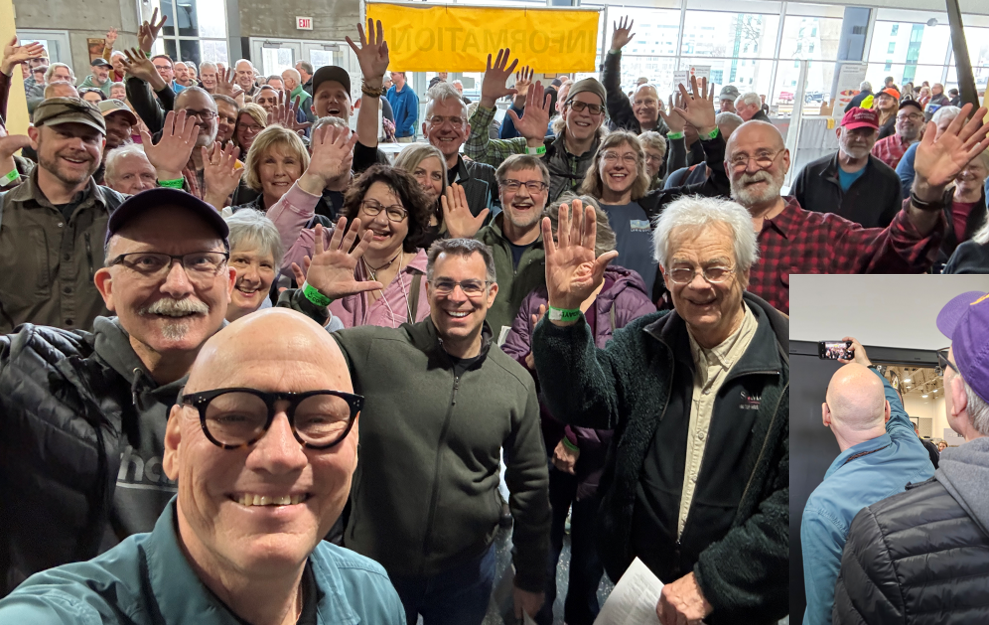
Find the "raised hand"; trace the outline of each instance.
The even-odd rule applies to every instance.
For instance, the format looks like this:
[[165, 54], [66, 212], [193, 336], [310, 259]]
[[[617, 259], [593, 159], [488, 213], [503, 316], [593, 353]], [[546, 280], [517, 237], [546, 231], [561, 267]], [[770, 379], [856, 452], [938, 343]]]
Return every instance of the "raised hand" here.
[[136, 49], [124, 50], [124, 58], [120, 60], [124, 67], [125, 72], [148, 83], [156, 91], [162, 90], [166, 85], [164, 79], [158, 74], [157, 70], [145, 53]]
[[461, 185], [454, 183], [447, 187], [446, 192], [440, 197], [443, 214], [443, 222], [447, 229], [450, 238], [472, 238], [481, 227], [490, 209], [485, 208], [475, 217], [471, 212], [467, 202], [466, 193]]
[[14, 155], [17, 151], [30, 146], [31, 142], [29, 137], [24, 135], [12, 135], [8, 136], [4, 127], [0, 124], [0, 171], [7, 173], [16, 169], [16, 163], [13, 158]]
[[114, 44], [118, 37], [118, 32], [116, 28], [110, 28], [105, 36], [105, 46], [111, 48], [112, 48]]
[[515, 79], [514, 88], [516, 91], [516, 98], [525, 98], [532, 83], [534, 72], [534, 70], [528, 66], [523, 66], [519, 71], [515, 73]]
[[361, 46], [357, 46], [349, 36], [345, 38], [358, 60], [361, 68], [364, 83], [370, 88], [377, 89], [381, 87], [384, 74], [387, 70], [389, 63], [389, 53], [387, 43], [384, 39], [382, 25], [380, 20], [375, 23], [370, 17], [367, 22], [367, 32], [359, 23], [357, 27]]
[[301, 96], [297, 96], [293, 102], [290, 97], [284, 92], [280, 92], [278, 97], [279, 99], [278, 103], [268, 118], [268, 125], [278, 124], [292, 131], [301, 133], [312, 124], [309, 122], [299, 122], [297, 113], [300, 105]]
[[694, 126], [703, 138], [716, 128], [716, 113], [714, 105], [714, 85], [708, 91], [707, 78], [702, 78], [699, 82], [695, 76], [691, 76], [691, 86], [692, 94], [688, 94], [687, 90], [682, 84], [678, 85], [679, 92], [682, 99], [682, 104], [673, 108], [685, 121]]
[[24, 45], [19, 45], [16, 35], [5, 47], [2, 59], [0, 62], [0, 70], [6, 75], [11, 75], [14, 67], [23, 63], [31, 59], [43, 57], [45, 52], [42, 44], [37, 42]]
[[166, 21], [168, 17], [163, 15], [160, 22], [157, 21], [159, 9], [155, 8], [150, 22], [146, 21], [139, 27], [138, 38], [140, 49], [146, 53], [150, 54], [153, 44]]
[[671, 95], [668, 114], [661, 105], [659, 109], [659, 114], [671, 132], [683, 132], [685, 126], [685, 122], [682, 116], [676, 111], [676, 107], [682, 107], [682, 97], [678, 92], [675, 96]]
[[525, 138], [535, 146], [542, 143], [547, 133], [550, 117], [550, 98], [545, 95], [545, 90], [540, 82], [536, 82], [533, 86], [529, 88], [530, 93], [521, 119], [514, 110], [508, 108], [507, 113], [511, 118], [517, 131]]
[[974, 107], [970, 103], [963, 106], [960, 113], [940, 136], [936, 136], [936, 127], [933, 122], [929, 122], [922, 139], [917, 148], [914, 167], [916, 175], [913, 188], [914, 193], [923, 201], [939, 201], [945, 186], [974, 158], [989, 147], [989, 141], [986, 137], [989, 132], [989, 122], [982, 123], [987, 111], [985, 107], [979, 108], [970, 120], [965, 122]]
[[510, 53], [510, 48], [500, 49], [493, 65], [491, 55], [487, 56], [486, 70], [482, 81], [480, 105], [489, 109], [494, 108], [496, 101], [502, 97], [517, 94], [517, 89], [505, 87], [507, 80], [512, 74], [518, 64], [518, 59], [513, 60], [509, 65]]
[[198, 125], [194, 116], [188, 116], [184, 109], [177, 113], [170, 110], [166, 116], [161, 138], [157, 144], [152, 144], [152, 138], [146, 130], [141, 129], [142, 143], [146, 154], [150, 162], [157, 171], [159, 180], [175, 180], [183, 177], [182, 171], [187, 166], [198, 137]]
[[[604, 271], [610, 261], [618, 256], [618, 251], [612, 251], [595, 258], [596, 226], [596, 216], [593, 206], [584, 207], [580, 199], [575, 199], [573, 203], [572, 220], [568, 204], [560, 205], [557, 240], [554, 241], [549, 217], [543, 218], [542, 229], [546, 259], [546, 282], [550, 307], [566, 310], [578, 310], [582, 302], [589, 298], [598, 286], [602, 284]], [[553, 321], [559, 325], [569, 325], [574, 321]]]
[[318, 128], [314, 131], [310, 140], [310, 147], [312, 154], [309, 166], [298, 182], [301, 189], [312, 195], [320, 195], [328, 182], [348, 175], [351, 170], [354, 147], [357, 141], [357, 133], [351, 133], [349, 129], [328, 124]]
[[235, 82], [235, 70], [231, 68], [220, 70], [218, 67], [217, 78], [217, 85], [214, 91], [218, 94], [236, 98], [244, 92]]
[[635, 20], [632, 20], [627, 16], [614, 23], [614, 28], [611, 46], [612, 51], [619, 51], [633, 39], [636, 34], [630, 32]]
[[360, 281], [355, 279], [355, 268], [369, 245], [373, 236], [371, 230], [366, 230], [358, 245], [353, 247], [360, 227], [360, 219], [354, 220], [349, 231], [344, 235], [347, 219], [342, 217], [335, 227], [328, 245], [324, 251], [324, 239], [322, 226], [317, 224], [315, 228], [315, 252], [306, 277], [306, 282], [325, 296], [335, 299], [357, 293], [385, 288], [379, 281]]
[[237, 168], [237, 158], [240, 152], [239, 147], [228, 141], [226, 146], [221, 146], [219, 141], [215, 141], [210, 152], [206, 147], [200, 147], [204, 168], [204, 177], [205, 185], [204, 200], [218, 210], [222, 210], [231, 194], [235, 191], [240, 181], [244, 168]]

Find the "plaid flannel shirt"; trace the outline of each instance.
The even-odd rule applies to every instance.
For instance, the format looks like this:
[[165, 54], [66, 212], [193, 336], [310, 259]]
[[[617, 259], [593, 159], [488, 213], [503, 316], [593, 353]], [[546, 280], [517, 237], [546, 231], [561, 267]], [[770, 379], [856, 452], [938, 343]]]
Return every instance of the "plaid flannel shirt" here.
[[789, 274], [860, 273], [922, 273], [931, 268], [947, 225], [942, 214], [934, 228], [924, 237], [913, 225], [905, 210], [901, 210], [887, 228], [866, 228], [831, 213], [819, 213], [803, 210], [794, 197], [785, 197], [786, 208], [774, 218], [765, 220], [758, 237], [760, 258], [752, 268], [748, 290], [764, 299], [783, 312], [788, 313]]
[[496, 168], [506, 159], [513, 154], [526, 154], [527, 140], [523, 137], [517, 137], [510, 139], [491, 139], [486, 131], [481, 130], [489, 127], [495, 116], [495, 110], [486, 108], [479, 105], [469, 121], [472, 131], [464, 145], [464, 154], [475, 161], [491, 165]]
[[898, 134], [894, 134], [877, 141], [871, 152], [871, 154], [895, 170], [898, 164], [909, 147], [912, 143], [902, 140]]

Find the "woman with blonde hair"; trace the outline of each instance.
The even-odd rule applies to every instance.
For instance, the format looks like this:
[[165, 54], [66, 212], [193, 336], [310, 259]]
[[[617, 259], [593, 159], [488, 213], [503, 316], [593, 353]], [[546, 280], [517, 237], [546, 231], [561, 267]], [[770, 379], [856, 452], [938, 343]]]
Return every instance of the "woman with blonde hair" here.
[[424, 249], [428, 249], [429, 245], [438, 238], [445, 229], [443, 225], [443, 215], [440, 199], [447, 191], [448, 172], [445, 159], [439, 149], [429, 143], [416, 143], [402, 150], [396, 158], [394, 164], [396, 168], [406, 171], [414, 177], [433, 206], [433, 212], [425, 236], [421, 244]]

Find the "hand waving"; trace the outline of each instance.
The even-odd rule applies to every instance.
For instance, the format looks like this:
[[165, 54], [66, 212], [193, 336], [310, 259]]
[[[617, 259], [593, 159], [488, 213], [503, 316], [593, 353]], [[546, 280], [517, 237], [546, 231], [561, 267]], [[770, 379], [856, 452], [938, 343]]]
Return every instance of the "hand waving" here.
[[482, 81], [480, 105], [486, 108], [493, 108], [497, 100], [502, 97], [517, 94], [517, 89], [506, 87], [506, 81], [512, 74], [518, 64], [518, 59], [513, 60], [509, 65], [510, 49], [506, 48], [499, 51], [493, 65], [491, 55], [487, 56], [486, 70]]
[[278, 102], [268, 119], [268, 125], [278, 124], [292, 131], [302, 133], [312, 124], [309, 122], [299, 122], [297, 113], [300, 105], [301, 96], [297, 96], [293, 103], [287, 94], [280, 92]]
[[136, 49], [124, 50], [124, 57], [121, 61], [124, 67], [125, 72], [133, 76], [151, 84], [153, 88], [163, 87], [165, 83], [159, 74], [151, 61], [143, 52]]
[[472, 238], [481, 227], [490, 209], [485, 208], [475, 217], [471, 212], [466, 197], [466, 193], [461, 185], [454, 183], [447, 187], [445, 194], [440, 197], [443, 214], [443, 222], [451, 238]]
[[635, 34], [630, 32], [635, 22], [626, 16], [618, 21], [614, 23], [614, 28], [611, 46], [612, 51], [619, 51], [632, 40]]
[[329, 181], [341, 178], [350, 172], [352, 164], [354, 147], [357, 141], [357, 133], [351, 133], [348, 129], [330, 125], [324, 125], [314, 131], [310, 143], [312, 154], [309, 166], [299, 182], [301, 188], [317, 196]]
[[150, 23], [146, 21], [139, 27], [138, 38], [140, 50], [150, 54], [154, 43], [163, 25], [164, 25], [168, 17], [163, 15], [160, 22], [157, 22], [158, 10], [159, 9], [155, 8]]
[[[596, 227], [596, 216], [593, 206], [584, 207], [580, 199], [574, 199], [572, 214], [566, 203], [559, 207], [559, 223], [556, 243], [554, 240], [549, 217], [543, 218], [542, 229], [546, 259], [546, 282], [550, 306], [558, 309], [577, 310], [602, 282], [604, 271], [610, 261], [618, 256], [618, 251], [612, 251], [595, 258]], [[562, 326], [573, 322], [553, 321]]]
[[964, 106], [959, 114], [942, 134], [936, 137], [936, 126], [930, 121], [916, 152], [914, 192], [923, 200], [939, 200], [944, 187], [976, 156], [989, 147], [989, 141], [986, 137], [989, 132], [989, 123], [982, 123], [987, 111], [985, 107], [979, 108], [971, 119], [965, 122], [974, 106], [970, 103]]
[[716, 128], [716, 112], [714, 106], [714, 85], [708, 91], [707, 78], [702, 78], [699, 82], [695, 76], [691, 76], [691, 85], [692, 95], [688, 93], [685, 87], [681, 83], [678, 87], [683, 104], [673, 108], [685, 121], [694, 126], [702, 137], [708, 134]]
[[194, 116], [188, 116], [184, 110], [177, 112], [170, 110], [166, 116], [161, 138], [157, 144], [152, 144], [152, 138], [146, 130], [141, 130], [142, 141], [147, 157], [157, 171], [159, 180], [173, 180], [183, 177], [182, 171], [187, 165], [191, 156], [197, 140], [199, 129]]
[[116, 28], [110, 28], [105, 36], [105, 46], [112, 48], [114, 44], [118, 37], [118, 32]]
[[5, 47], [2, 59], [0, 63], [0, 71], [7, 75], [11, 74], [14, 67], [31, 59], [43, 57], [45, 52], [42, 43], [31, 43], [19, 46], [17, 37], [15, 35]]
[[532, 79], [535, 71], [528, 66], [523, 66], [515, 75], [516, 81], [515, 79], [514, 87], [516, 91], [516, 97], [525, 97], [532, 83]]
[[550, 117], [550, 98], [545, 95], [545, 90], [540, 82], [536, 82], [533, 86], [529, 88], [530, 94], [527, 100], [525, 109], [521, 119], [514, 110], [508, 109], [507, 113], [511, 118], [517, 131], [527, 140], [542, 141], [547, 133]]
[[682, 116], [677, 112], [676, 107], [683, 108], [683, 102], [682, 97], [678, 92], [675, 97], [671, 96], [668, 113], [664, 111], [663, 107], [659, 107], [659, 114], [671, 132], [683, 132], [685, 126], [685, 122]]
[[204, 175], [205, 187], [204, 200], [218, 210], [222, 210], [226, 203], [227, 199], [236, 189], [240, 181], [244, 169], [236, 166], [240, 149], [228, 141], [225, 147], [221, 145], [219, 141], [215, 141], [210, 152], [206, 147], [201, 147], [202, 158], [204, 165]]
[[366, 230], [358, 245], [353, 247], [360, 227], [360, 219], [355, 219], [349, 231], [344, 235], [347, 219], [341, 218], [334, 229], [327, 248], [324, 250], [323, 226], [317, 224], [315, 230], [315, 252], [306, 277], [307, 282], [325, 296], [335, 299], [357, 293], [385, 288], [378, 281], [360, 281], [355, 279], [355, 268], [369, 245], [372, 237], [371, 230]]
[[387, 70], [389, 63], [389, 53], [387, 43], [384, 39], [382, 25], [380, 21], [375, 22], [368, 18], [366, 34], [361, 24], [357, 25], [361, 47], [358, 47], [350, 37], [346, 37], [347, 42], [353, 51], [359, 62], [364, 82], [368, 87], [377, 89], [381, 87], [384, 74]]
[[215, 90], [217, 94], [224, 95], [235, 98], [244, 92], [235, 82], [235, 70], [231, 68], [221, 70], [218, 69], [217, 76], [217, 85]]

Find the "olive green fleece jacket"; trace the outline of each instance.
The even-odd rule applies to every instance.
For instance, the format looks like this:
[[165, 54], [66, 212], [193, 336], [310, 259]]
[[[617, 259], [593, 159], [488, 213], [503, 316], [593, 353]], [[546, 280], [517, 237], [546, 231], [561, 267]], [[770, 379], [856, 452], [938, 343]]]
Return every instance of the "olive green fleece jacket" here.
[[536, 288], [545, 284], [545, 256], [541, 228], [537, 240], [523, 253], [517, 268], [514, 265], [511, 246], [502, 229], [505, 213], [501, 211], [490, 224], [480, 229], [474, 238], [486, 244], [491, 248], [495, 264], [497, 282], [499, 291], [494, 303], [487, 312], [486, 320], [492, 329], [495, 337], [500, 337], [503, 325], [511, 328], [522, 302], [528, 294]]
[[359, 460], [351, 491], [351, 511], [344, 537], [344, 545], [382, 564], [390, 575], [430, 577], [477, 557], [489, 547], [497, 531], [501, 507], [498, 494], [500, 453], [503, 446], [511, 510], [515, 520], [513, 538], [516, 587], [541, 593], [545, 583], [550, 517], [546, 455], [540, 429], [539, 407], [532, 375], [492, 343], [490, 330], [486, 325], [480, 358], [458, 377], [430, 318], [419, 323], [404, 324], [397, 329], [365, 326], [334, 332], [353, 377], [354, 391], [366, 398], [359, 422], [360, 437]]

